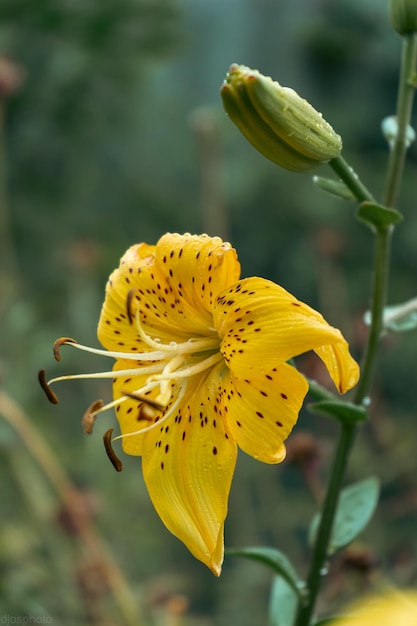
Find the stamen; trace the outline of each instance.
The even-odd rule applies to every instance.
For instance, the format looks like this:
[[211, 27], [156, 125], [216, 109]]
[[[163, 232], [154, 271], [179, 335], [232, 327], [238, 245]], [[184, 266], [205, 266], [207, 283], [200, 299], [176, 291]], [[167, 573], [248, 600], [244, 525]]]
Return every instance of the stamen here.
[[138, 333], [145, 343], [149, 346], [167, 353], [186, 354], [191, 354], [196, 352], [217, 349], [219, 348], [219, 340], [218, 336], [209, 338], [208, 337], [200, 339], [190, 339], [182, 343], [178, 343], [174, 341], [169, 344], [164, 344], [158, 341], [153, 340], [143, 329], [140, 323], [139, 310], [136, 313], [136, 321]]
[[38, 380], [48, 399], [52, 404], [58, 404], [59, 401], [57, 396], [52, 390], [49, 385], [50, 383], [47, 382], [46, 377], [46, 371], [43, 369], [41, 369], [38, 374]]
[[138, 421], [144, 420], [149, 421], [153, 421], [156, 419], [157, 415], [156, 411], [152, 408], [145, 404], [141, 404], [143, 405], [140, 405], [138, 417]]
[[123, 470], [123, 465], [122, 461], [118, 458], [114, 451], [112, 447], [111, 436], [113, 432], [112, 427], [103, 435], [103, 440], [106, 452], [111, 462], [115, 469], [119, 472]]
[[138, 435], [140, 435], [162, 425], [166, 421], [176, 412], [182, 401], [184, 397], [188, 385], [188, 381], [187, 379], [183, 385], [182, 385], [178, 396], [172, 405], [164, 416], [159, 420], [153, 424], [140, 430], [128, 433], [125, 433], [118, 436], [114, 437], [113, 441], [127, 437]]
[[172, 386], [170, 380], [164, 375], [167, 373], [171, 373], [177, 370], [183, 364], [184, 360], [184, 356], [177, 355], [168, 362], [164, 369], [162, 373], [163, 378], [160, 382], [160, 392], [158, 396], [158, 400], [165, 406], [167, 405], [171, 396], [172, 392]]
[[[96, 410], [95, 413], [96, 415], [102, 412], [104, 412], [111, 408], [113, 408], [118, 405], [124, 402], [128, 399], [128, 395], [124, 395], [104, 405]], [[137, 391], [137, 393], [144, 393], [155, 388], [159, 386], [159, 380], [154, 382], [148, 382], [147, 384]]]
[[137, 290], [135, 287], [128, 292], [126, 303], [126, 310], [129, 322], [132, 325], [134, 321], [134, 317], [132, 313], [131, 306], [132, 301], [134, 294]]
[[123, 391], [122, 389], [121, 393], [125, 396], [132, 399], [140, 401], [159, 411], [160, 411], [164, 410], [165, 406], [145, 396], [139, 394], [139, 393]]
[[140, 353], [138, 352], [123, 352], [111, 351], [89, 347], [90, 346], [85, 346], [74, 341], [73, 343], [68, 342], [68, 344], [77, 349], [102, 356], [112, 357], [116, 359], [122, 358], [122, 359], [138, 361], [154, 361], [168, 358], [165, 351], [149, 352]]
[[98, 400], [93, 402], [84, 414], [81, 423], [85, 433], [90, 435], [93, 431], [93, 427], [96, 419], [97, 414], [97, 410], [103, 408], [104, 404], [102, 400]]
[[60, 349], [62, 345], [71, 344], [77, 344], [77, 341], [69, 337], [64, 337], [57, 339], [54, 343], [53, 348], [53, 352], [55, 360], [59, 362], [61, 359], [60, 353]]
[[82, 374], [67, 375], [56, 377], [48, 381], [47, 385], [66, 380], [85, 379], [117, 378], [127, 376], [132, 376], [153, 374], [157, 372], [162, 372], [164, 364], [157, 364], [144, 368], [138, 368], [122, 370], [114, 370], [106, 372], [101, 372]]
[[171, 373], [163, 371], [163, 373], [159, 375], [155, 375], [152, 380], [162, 380], [183, 378], [187, 378], [203, 371], [213, 366], [219, 362], [223, 359], [223, 355], [219, 352], [205, 359], [194, 365], [177, 370]]

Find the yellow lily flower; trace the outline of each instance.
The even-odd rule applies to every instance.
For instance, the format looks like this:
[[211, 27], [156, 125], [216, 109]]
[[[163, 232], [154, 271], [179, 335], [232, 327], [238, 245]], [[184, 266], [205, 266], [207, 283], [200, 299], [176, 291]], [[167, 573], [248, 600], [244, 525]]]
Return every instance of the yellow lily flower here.
[[44, 384], [50, 395], [49, 384], [69, 378], [108, 377], [113, 379], [114, 401], [105, 406], [97, 401], [86, 415], [86, 428], [88, 432], [98, 413], [115, 406], [123, 447], [126, 454], [141, 455], [144, 480], [155, 508], [166, 527], [184, 543], [195, 557], [207, 565], [216, 575], [220, 574], [224, 551], [223, 533], [229, 495], [238, 449], [266, 463], [280, 463], [286, 454], [284, 442], [295, 424], [308, 388], [306, 379], [287, 362], [290, 358], [313, 349], [324, 362], [338, 390], [342, 393], [357, 383], [359, 370], [340, 331], [330, 326], [320, 314], [271, 281], [256, 277], [240, 279], [240, 267], [235, 249], [217, 237], [171, 234], [167, 233], [153, 246], [143, 243], [130, 247], [110, 277], [98, 327], [98, 338], [106, 350], [89, 349], [69, 339], [58, 340], [56, 350], [64, 343], [99, 354], [106, 354], [117, 359], [112, 372], [56, 378]]

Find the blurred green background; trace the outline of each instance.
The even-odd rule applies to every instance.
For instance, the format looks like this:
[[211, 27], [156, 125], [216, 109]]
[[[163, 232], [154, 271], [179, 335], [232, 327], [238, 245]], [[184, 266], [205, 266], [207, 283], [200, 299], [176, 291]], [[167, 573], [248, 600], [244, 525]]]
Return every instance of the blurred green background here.
[[[0, 555], [0, 617], [33, 616], [44, 622], [64, 625], [213, 626], [266, 624], [271, 573], [260, 565], [226, 557], [223, 575], [217, 580], [163, 527], [146, 494], [137, 457], [124, 458], [124, 472], [116, 475], [104, 452], [100, 435], [116, 424], [112, 414], [99, 419], [93, 437], [84, 436], [79, 421], [87, 406], [97, 397], [110, 398], [111, 390], [105, 382], [69, 383], [55, 388], [61, 400], [58, 408], [48, 404], [36, 381], [36, 371], [45, 366], [49, 375], [102, 369], [101, 359], [63, 349], [61, 365], [53, 361], [51, 346], [58, 336], [75, 336], [81, 343], [93, 344], [107, 277], [128, 245], [141, 241], [153, 243], [166, 231], [220, 234], [238, 249], [243, 276], [260, 275], [274, 280], [319, 310], [350, 339], [354, 355], [359, 356], [366, 336], [361, 315], [368, 308], [373, 235], [354, 218], [354, 207], [315, 188], [310, 177], [281, 171], [251, 149], [222, 112], [218, 89], [231, 62], [250, 65], [296, 89], [317, 108], [344, 138], [345, 155], [377, 197], [381, 194], [388, 151], [380, 132], [380, 119], [394, 112], [401, 39], [389, 28], [387, 3], [376, 0], [131, 0], [2, 0], [0, 7], [0, 412], [1, 480]], [[362, 431], [348, 470], [351, 481], [377, 472], [383, 481], [380, 511], [361, 540], [334, 561], [319, 610], [337, 610], [347, 598], [387, 577], [399, 585], [416, 584], [416, 335], [411, 333], [386, 338], [372, 398], [372, 420]], [[287, 462], [277, 467], [262, 465], [241, 453], [232, 491], [226, 530], [226, 546], [271, 544], [286, 551], [303, 574], [308, 561], [307, 528], [326, 482], [335, 439], [335, 426], [304, 411], [289, 442]], [[417, 274], [416, 150], [411, 148], [400, 202], [407, 220], [399, 226], [394, 241], [390, 303], [400, 302], [416, 296]], [[315, 358], [308, 356], [299, 361], [303, 371], [326, 382]]]

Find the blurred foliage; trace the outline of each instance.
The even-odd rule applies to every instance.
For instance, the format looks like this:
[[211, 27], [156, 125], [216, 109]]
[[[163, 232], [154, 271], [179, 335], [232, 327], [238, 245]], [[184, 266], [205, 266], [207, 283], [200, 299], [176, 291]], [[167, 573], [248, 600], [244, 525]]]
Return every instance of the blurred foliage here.
[[[372, 238], [364, 226], [353, 219], [354, 207], [313, 187], [310, 177], [281, 172], [247, 145], [223, 114], [217, 91], [230, 63], [239, 62], [260, 69], [309, 99], [344, 138], [345, 156], [379, 197], [388, 153], [379, 128], [380, 119], [394, 111], [400, 40], [389, 28], [387, 6], [377, 0], [292, 0], [117, 0], [2, 0], [0, 7], [0, 71], [8, 61], [17, 64], [11, 74], [0, 74], [2, 178], [0, 221], [0, 372], [2, 387], [14, 399], [57, 456], [77, 494], [76, 505], [63, 502], [9, 423], [0, 422], [2, 511], [0, 522], [0, 614], [48, 616], [63, 626], [103, 623], [128, 623], [100, 567], [120, 569], [136, 605], [139, 624], [213, 626], [265, 624], [271, 575], [262, 565], [226, 558], [223, 575], [218, 581], [166, 531], [152, 509], [142, 481], [138, 458], [125, 458], [125, 470], [118, 476], [105, 458], [99, 435], [115, 423], [113, 416], [102, 417], [92, 438], [84, 438], [78, 420], [93, 399], [111, 397], [106, 383], [70, 383], [57, 390], [62, 401], [57, 409], [48, 405], [36, 384], [36, 371], [45, 365], [50, 373], [98, 370], [101, 359], [66, 352], [59, 367], [52, 362], [51, 345], [62, 334], [93, 344], [105, 281], [126, 247], [137, 241], [154, 242], [166, 229], [225, 235], [238, 248], [244, 275], [261, 275], [275, 280], [319, 310], [348, 336], [357, 355], [364, 342], [363, 311], [368, 307]], [[395, 584], [410, 585], [416, 582], [415, 367], [417, 347], [415, 332], [387, 337], [372, 401], [372, 420], [363, 429], [349, 468], [351, 481], [377, 472], [382, 478], [383, 504], [360, 544], [355, 544], [334, 561], [320, 608], [326, 612], [388, 573]], [[277, 468], [264, 466], [241, 454], [231, 496], [225, 543], [230, 546], [270, 544], [285, 550], [302, 574], [307, 562], [307, 528], [322, 492], [333, 448], [335, 425], [304, 412], [289, 443], [288, 461]], [[411, 148], [400, 205], [406, 217], [394, 237], [391, 304], [415, 297], [417, 265], [415, 195], [416, 150]], [[83, 533], [97, 533], [108, 548], [101, 563], [89, 561], [79, 519], [79, 507], [85, 514]], [[299, 364], [310, 376], [323, 377], [316, 360], [307, 356]]]

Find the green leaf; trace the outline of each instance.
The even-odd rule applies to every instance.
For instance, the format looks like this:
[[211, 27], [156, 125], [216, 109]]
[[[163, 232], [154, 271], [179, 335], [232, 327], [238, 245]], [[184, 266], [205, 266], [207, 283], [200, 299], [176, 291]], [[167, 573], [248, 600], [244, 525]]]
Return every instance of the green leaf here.
[[[399, 305], [394, 305], [385, 307], [383, 313], [384, 329], [395, 332], [404, 332], [416, 329], [417, 327], [417, 298], [412, 299]], [[365, 323], [369, 325], [371, 322], [371, 312], [367, 311], [364, 316]]]
[[355, 201], [356, 199], [354, 195], [348, 187], [341, 181], [336, 181], [332, 179], [327, 178], [318, 176], [313, 176], [313, 183], [318, 187], [323, 190], [332, 195], [346, 200], [350, 200]]
[[273, 581], [271, 592], [269, 610], [269, 622], [270, 626], [292, 626], [295, 621], [298, 605], [298, 599], [292, 587], [288, 585], [287, 581], [279, 576], [276, 576]]
[[352, 425], [366, 420], [368, 416], [366, 410], [363, 406], [359, 406], [352, 403], [335, 400], [324, 400], [319, 402], [309, 404], [308, 409], [315, 413], [334, 418], [345, 424], [350, 424]]
[[259, 546], [236, 549], [227, 549], [225, 553], [229, 556], [238, 556], [254, 560], [268, 566], [276, 573], [282, 577], [298, 596], [301, 596], [301, 592], [304, 586], [304, 582], [299, 578], [293, 566], [286, 556], [281, 552], [274, 548]]
[[403, 217], [400, 212], [394, 209], [383, 206], [373, 202], [365, 201], [359, 207], [357, 211], [357, 217], [362, 221], [374, 227], [378, 230], [386, 228], [401, 221]]
[[330, 626], [335, 624], [335, 621], [341, 619], [341, 615], [334, 615], [334, 616], [323, 618], [316, 622], [314, 622], [313, 626]]
[[[329, 544], [328, 555], [332, 554], [338, 550], [345, 547], [349, 544], [364, 530], [371, 518], [377, 505], [379, 494], [379, 483], [376, 477], [371, 477], [354, 484], [342, 490], [339, 501], [332, 532]], [[320, 520], [320, 514], [316, 514], [313, 519], [310, 527], [309, 538], [310, 544], [314, 544]]]

